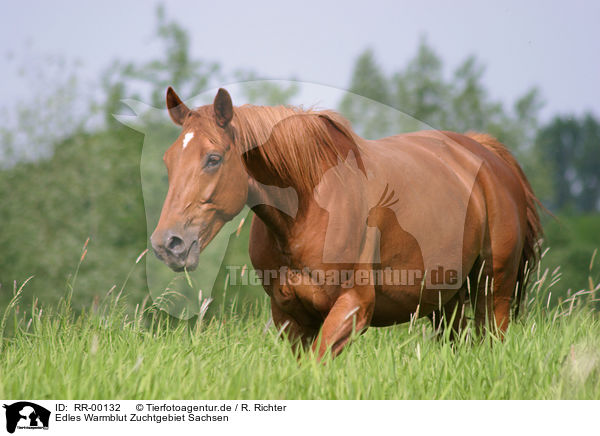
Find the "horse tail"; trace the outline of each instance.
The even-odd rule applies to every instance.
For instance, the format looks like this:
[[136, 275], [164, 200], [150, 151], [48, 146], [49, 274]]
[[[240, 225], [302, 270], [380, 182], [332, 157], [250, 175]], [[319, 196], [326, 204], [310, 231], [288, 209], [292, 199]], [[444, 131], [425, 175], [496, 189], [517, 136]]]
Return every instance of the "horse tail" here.
[[517, 161], [508, 148], [491, 135], [473, 132], [469, 132], [465, 135], [478, 142], [504, 160], [512, 169], [519, 180], [525, 194], [526, 200], [527, 225], [524, 244], [521, 257], [517, 279], [517, 285], [515, 291], [516, 302], [514, 314], [518, 315], [520, 306], [525, 293], [530, 273], [536, 268], [541, 257], [540, 252], [541, 239], [543, 235], [543, 229], [537, 209], [538, 205], [552, 216], [535, 195], [531, 186], [525, 174]]

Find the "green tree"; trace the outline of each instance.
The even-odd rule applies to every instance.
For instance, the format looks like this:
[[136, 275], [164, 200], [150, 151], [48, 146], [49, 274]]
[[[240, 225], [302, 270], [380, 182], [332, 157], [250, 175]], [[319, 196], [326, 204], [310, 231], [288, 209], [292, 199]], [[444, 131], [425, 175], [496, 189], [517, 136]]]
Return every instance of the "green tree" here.
[[[390, 83], [377, 63], [373, 51], [369, 48], [358, 57], [355, 64], [354, 71], [348, 91], [376, 102], [387, 105], [391, 103]], [[389, 120], [385, 109], [367, 100], [355, 98], [355, 95], [348, 94], [340, 103], [340, 110], [365, 137], [375, 137], [381, 132], [385, 132], [389, 128], [391, 120]]]
[[[397, 109], [410, 115], [416, 119], [429, 125], [442, 127], [448, 124], [448, 109], [451, 103], [451, 85], [444, 80], [443, 76], [442, 61], [422, 37], [417, 50], [415, 57], [409, 61], [404, 69], [395, 73], [390, 79], [393, 96], [389, 104]], [[411, 128], [406, 125], [406, 129]]]
[[540, 130], [537, 136], [535, 144], [538, 154], [552, 176], [553, 193], [548, 200], [554, 209], [569, 209], [584, 212], [588, 212], [600, 210], [600, 123], [589, 113], [578, 119], [573, 116], [558, 116]]
[[163, 107], [167, 86], [173, 86], [181, 96], [192, 97], [222, 81], [224, 76], [218, 63], [192, 57], [189, 34], [180, 24], [168, 18], [163, 6], [158, 6], [156, 14], [157, 20], [157, 26], [155, 36], [162, 47], [161, 55], [154, 59], [139, 63], [115, 61], [105, 71], [102, 78], [102, 82], [106, 97], [102, 105], [105, 109], [107, 120], [111, 123], [112, 114], [119, 112], [120, 102], [123, 98], [134, 98], [148, 103], [155, 107]]

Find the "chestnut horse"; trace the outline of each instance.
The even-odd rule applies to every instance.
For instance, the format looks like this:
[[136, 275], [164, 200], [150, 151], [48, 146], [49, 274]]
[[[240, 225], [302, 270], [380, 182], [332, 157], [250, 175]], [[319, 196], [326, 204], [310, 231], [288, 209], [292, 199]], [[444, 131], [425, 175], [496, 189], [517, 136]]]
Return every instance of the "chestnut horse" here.
[[465, 325], [464, 304], [472, 304], [476, 325], [507, 330], [513, 299], [518, 304], [525, 285], [527, 265], [535, 267], [542, 230], [536, 208], [537, 200], [520, 166], [505, 147], [489, 135], [428, 131], [399, 135], [378, 140], [364, 140], [353, 131], [348, 121], [333, 111], [313, 111], [296, 108], [246, 105], [234, 108], [229, 92], [220, 88], [212, 104], [190, 110], [170, 87], [165, 98], [170, 116], [176, 124], [182, 126], [181, 135], [163, 156], [168, 170], [169, 186], [159, 222], [150, 239], [156, 255], [175, 271], [196, 268], [199, 254], [222, 227], [248, 204], [254, 212], [249, 247], [253, 267], [262, 274], [263, 287], [270, 297], [273, 321], [296, 344], [311, 346], [320, 359], [329, 348], [335, 357], [354, 334], [362, 332], [369, 326], [385, 326], [428, 315], [437, 327], [445, 325], [458, 332]]

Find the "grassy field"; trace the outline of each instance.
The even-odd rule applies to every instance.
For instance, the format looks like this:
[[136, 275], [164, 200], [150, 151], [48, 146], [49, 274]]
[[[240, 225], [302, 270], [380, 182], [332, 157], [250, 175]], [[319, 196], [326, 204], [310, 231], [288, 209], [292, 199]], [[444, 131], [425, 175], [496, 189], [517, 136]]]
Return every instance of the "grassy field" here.
[[475, 338], [469, 328], [457, 342], [432, 337], [434, 333], [427, 320], [419, 320], [413, 324], [369, 330], [336, 359], [322, 366], [307, 354], [296, 360], [287, 343], [270, 324], [267, 298], [241, 312], [233, 306], [218, 318], [182, 322], [164, 316], [151, 307], [129, 317], [116, 297], [76, 315], [71, 309], [67, 298], [53, 311], [34, 307], [27, 314], [18, 309], [19, 288], [3, 315], [0, 366], [0, 398], [62, 399], [447, 399], [600, 399], [600, 317], [595, 308], [598, 288], [590, 277], [589, 289], [580, 291], [553, 308], [545, 306], [556, 281], [547, 270], [532, 286], [524, 313], [510, 327], [503, 342], [489, 335], [486, 341]]

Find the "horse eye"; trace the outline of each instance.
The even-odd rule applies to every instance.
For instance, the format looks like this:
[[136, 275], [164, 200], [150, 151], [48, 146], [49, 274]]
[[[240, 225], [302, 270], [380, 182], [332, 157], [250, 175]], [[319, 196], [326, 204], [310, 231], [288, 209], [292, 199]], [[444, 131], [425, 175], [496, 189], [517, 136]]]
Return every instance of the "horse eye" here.
[[210, 168], [215, 168], [221, 164], [222, 160], [222, 156], [213, 153], [213, 154], [208, 155], [206, 160], [205, 167], [205, 168], [212, 169]]

